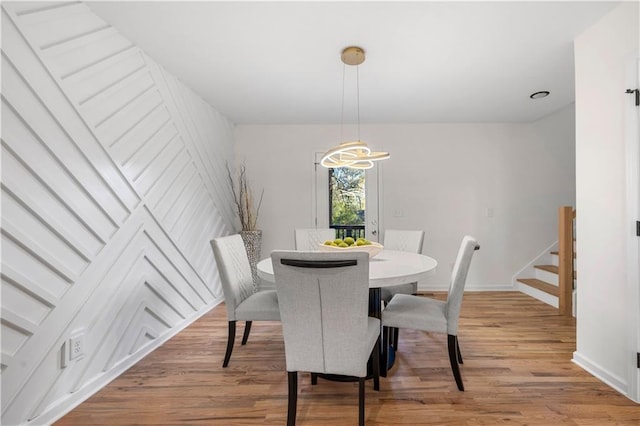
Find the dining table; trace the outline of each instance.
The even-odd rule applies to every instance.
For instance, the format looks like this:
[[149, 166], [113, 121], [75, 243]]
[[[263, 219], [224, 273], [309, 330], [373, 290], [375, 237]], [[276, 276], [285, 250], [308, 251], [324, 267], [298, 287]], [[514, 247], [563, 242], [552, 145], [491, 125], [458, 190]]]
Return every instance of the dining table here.
[[[381, 288], [388, 287], [420, 281], [436, 271], [437, 261], [429, 256], [416, 253], [384, 249], [369, 260], [369, 317], [381, 318], [382, 307]], [[276, 283], [270, 256], [258, 262], [257, 267], [257, 275], [266, 282]], [[380, 373], [383, 377], [387, 375], [387, 370], [392, 366], [395, 358], [393, 348], [381, 345], [382, 351], [381, 358]], [[381, 343], [384, 341], [381, 326]]]

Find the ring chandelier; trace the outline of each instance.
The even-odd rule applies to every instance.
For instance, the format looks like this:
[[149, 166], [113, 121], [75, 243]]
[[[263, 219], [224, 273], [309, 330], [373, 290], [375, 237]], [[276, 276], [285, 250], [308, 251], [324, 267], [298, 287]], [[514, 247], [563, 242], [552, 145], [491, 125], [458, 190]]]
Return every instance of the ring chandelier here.
[[[343, 142], [339, 145], [328, 150], [323, 156], [321, 160], [321, 165], [327, 168], [334, 168], [345, 167], [357, 169], [368, 169], [373, 167], [375, 161], [391, 158], [389, 152], [373, 152], [366, 143], [361, 141], [359, 133], [360, 127], [359, 102], [359, 75], [357, 74], [357, 102], [358, 114], [357, 118], [358, 128], [358, 141], [353, 141]], [[352, 46], [344, 49], [341, 56], [342, 62], [346, 65], [358, 66], [365, 61], [365, 54], [363, 48]], [[343, 91], [342, 98], [343, 108], [341, 120], [341, 126], [344, 121], [344, 67], [343, 69]]]

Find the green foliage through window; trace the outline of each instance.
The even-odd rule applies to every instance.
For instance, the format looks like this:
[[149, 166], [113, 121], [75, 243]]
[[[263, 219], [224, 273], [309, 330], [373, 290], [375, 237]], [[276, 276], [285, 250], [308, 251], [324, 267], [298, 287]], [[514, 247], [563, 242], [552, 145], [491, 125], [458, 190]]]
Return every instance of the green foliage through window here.
[[365, 171], [356, 169], [344, 168], [337, 168], [329, 169], [330, 203], [330, 208], [331, 226], [340, 225], [364, 225], [365, 219]]

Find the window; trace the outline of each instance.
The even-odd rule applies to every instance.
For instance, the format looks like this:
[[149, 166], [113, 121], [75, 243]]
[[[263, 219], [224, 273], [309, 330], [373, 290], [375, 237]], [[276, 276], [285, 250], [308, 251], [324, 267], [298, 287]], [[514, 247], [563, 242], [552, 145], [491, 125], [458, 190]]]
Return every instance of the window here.
[[[380, 166], [376, 164], [372, 169], [361, 170], [341, 168], [333, 169], [328, 169], [320, 165], [320, 160], [325, 152], [317, 151], [314, 154], [314, 163], [311, 169], [313, 182], [313, 188], [311, 196], [311, 218], [310, 223], [312, 227], [321, 228], [335, 228], [337, 235], [342, 237], [348, 232], [357, 238], [362, 237], [372, 241], [378, 241], [379, 215], [380, 210], [378, 189], [381, 187], [379, 170]], [[342, 174], [349, 174], [357, 176], [362, 192], [357, 196], [352, 198], [357, 201], [357, 208], [351, 208], [359, 220], [355, 221], [346, 221], [338, 218], [339, 214], [333, 215], [334, 208], [332, 204], [338, 205], [340, 201], [350, 197], [341, 197], [335, 194], [337, 203], [333, 203], [334, 195], [334, 187], [339, 191], [337, 183], [345, 180]], [[335, 178], [332, 173], [336, 173]]]

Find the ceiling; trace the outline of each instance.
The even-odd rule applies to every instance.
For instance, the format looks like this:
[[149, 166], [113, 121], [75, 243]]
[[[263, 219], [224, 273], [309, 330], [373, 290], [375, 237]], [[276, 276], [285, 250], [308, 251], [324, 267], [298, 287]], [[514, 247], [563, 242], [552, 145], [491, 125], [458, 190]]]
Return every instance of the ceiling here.
[[[528, 122], [536, 120], [574, 102], [573, 38], [618, 4], [612, 1], [598, 2], [503, 2], [499, 1], [445, 2], [267, 2], [162, 1], [126, 2], [87, 2], [92, 10], [117, 29], [234, 123], [302, 124], [352, 122], [357, 121], [356, 67], [344, 66], [339, 58], [342, 49], [351, 45], [361, 46], [366, 52], [366, 61], [358, 67], [361, 123], [484, 122]], [[528, 95], [543, 90], [552, 92], [547, 98], [531, 100]]]

